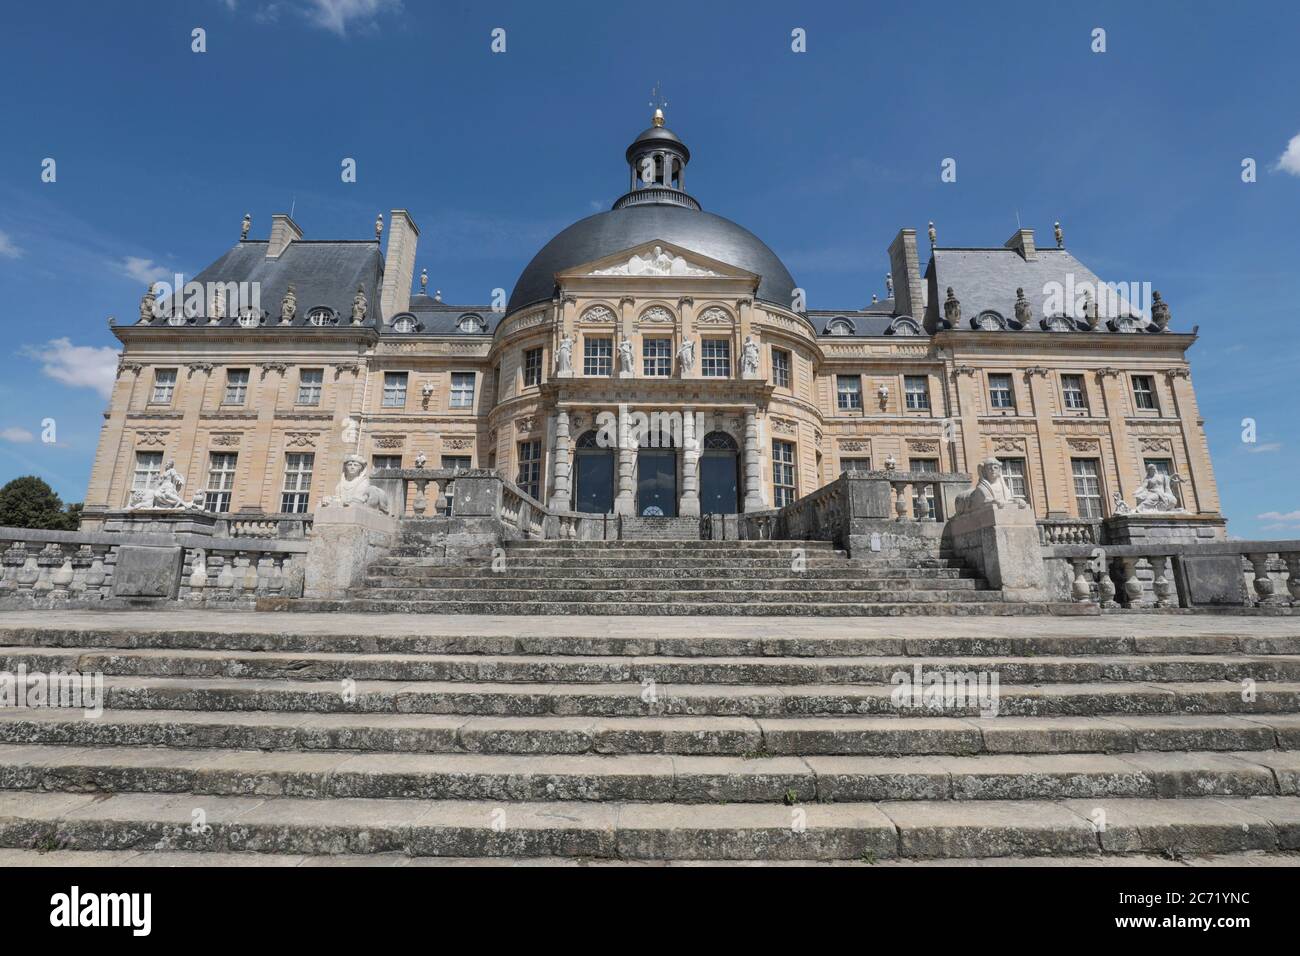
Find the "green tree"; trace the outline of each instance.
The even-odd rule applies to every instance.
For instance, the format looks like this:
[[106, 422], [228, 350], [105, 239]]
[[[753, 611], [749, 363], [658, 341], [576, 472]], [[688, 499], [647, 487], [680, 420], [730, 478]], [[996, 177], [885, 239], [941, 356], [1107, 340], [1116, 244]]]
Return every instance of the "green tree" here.
[[81, 505], [77, 504], [65, 508], [61, 499], [45, 481], [35, 476], [25, 476], [14, 479], [0, 488], [0, 526], [49, 530], [76, 530], [79, 525]]

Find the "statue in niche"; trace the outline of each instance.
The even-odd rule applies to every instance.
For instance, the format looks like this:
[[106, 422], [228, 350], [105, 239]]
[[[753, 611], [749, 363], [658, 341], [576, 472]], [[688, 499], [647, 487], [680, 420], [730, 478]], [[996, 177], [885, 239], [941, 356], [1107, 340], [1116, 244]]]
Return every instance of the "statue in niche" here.
[[367, 462], [362, 456], [354, 454], [346, 457], [343, 462], [342, 469], [343, 473], [334, 490], [333, 495], [322, 500], [321, 507], [347, 507], [356, 505], [373, 508], [386, 514], [390, 512], [387, 496], [378, 486], [372, 485], [367, 474]]
[[623, 338], [618, 347], [619, 357], [619, 372], [629, 375], [633, 374], [634, 366], [634, 355], [632, 343], [627, 338]]
[[695, 362], [695, 343], [690, 339], [684, 339], [677, 351], [677, 357], [680, 371], [684, 374], [693, 370]]
[[367, 311], [367, 301], [364, 292], [363, 286], [359, 285], [353, 300], [351, 317], [353, 325], [359, 325], [363, 323], [366, 317]]
[[575, 341], [571, 335], [566, 335], [561, 339], [557, 349], [556, 357], [557, 365], [557, 374], [572, 373], [572, 352]]
[[747, 336], [742, 347], [742, 374], [757, 374], [759, 367], [759, 345], [753, 341], [752, 337]]

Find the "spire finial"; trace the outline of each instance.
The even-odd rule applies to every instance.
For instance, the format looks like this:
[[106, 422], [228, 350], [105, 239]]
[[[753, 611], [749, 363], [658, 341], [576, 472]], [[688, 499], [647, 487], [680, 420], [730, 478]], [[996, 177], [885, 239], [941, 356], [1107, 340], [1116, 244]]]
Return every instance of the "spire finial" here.
[[656, 127], [663, 127], [665, 122], [663, 110], [668, 104], [668, 101], [662, 97], [659, 83], [657, 80], [651, 92], [651, 100], [648, 104], [654, 109], [653, 118], [653, 125]]
[[420, 278], [420, 286], [422, 294], [427, 294], [427, 287], [428, 281], [427, 268], [422, 268]]

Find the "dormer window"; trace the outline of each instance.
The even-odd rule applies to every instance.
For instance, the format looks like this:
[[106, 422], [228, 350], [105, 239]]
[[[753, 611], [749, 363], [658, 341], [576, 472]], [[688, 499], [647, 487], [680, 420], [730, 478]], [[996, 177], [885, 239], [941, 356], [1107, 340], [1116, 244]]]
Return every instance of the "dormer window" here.
[[396, 317], [393, 323], [393, 330], [400, 333], [412, 333], [418, 331], [418, 323], [416, 319], [413, 315], [406, 313]]
[[484, 321], [480, 316], [471, 313], [462, 316], [458, 322], [458, 328], [460, 332], [474, 334], [486, 331], [486, 325]]
[[320, 327], [329, 326], [333, 326], [337, 324], [337, 314], [334, 310], [327, 307], [317, 307], [310, 310], [308, 314], [308, 321], [310, 325]]
[[187, 319], [180, 307], [174, 309], [168, 317], [168, 324], [172, 326], [183, 326], [187, 324]]
[[827, 334], [835, 336], [846, 336], [854, 334], [854, 326], [849, 320], [842, 318], [837, 318], [828, 323], [826, 328]]
[[241, 327], [248, 328], [258, 327], [262, 321], [262, 317], [259, 312], [251, 308], [247, 308], [241, 312], [238, 318], [238, 323]]

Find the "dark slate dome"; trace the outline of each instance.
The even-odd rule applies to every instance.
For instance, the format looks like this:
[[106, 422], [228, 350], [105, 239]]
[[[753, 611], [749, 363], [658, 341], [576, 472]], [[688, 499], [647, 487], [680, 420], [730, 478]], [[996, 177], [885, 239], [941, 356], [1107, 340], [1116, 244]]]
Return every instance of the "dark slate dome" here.
[[633, 189], [616, 201], [612, 210], [577, 221], [554, 237], [531, 259], [516, 283], [506, 308], [510, 312], [552, 298], [556, 289], [555, 273], [658, 239], [761, 276], [756, 297], [790, 309], [796, 284], [785, 266], [767, 245], [746, 229], [725, 218], [702, 211], [697, 201], [684, 191], [684, 171], [691, 155], [685, 144], [663, 125], [662, 112], [656, 109], [653, 126], [638, 135], [626, 152]]

